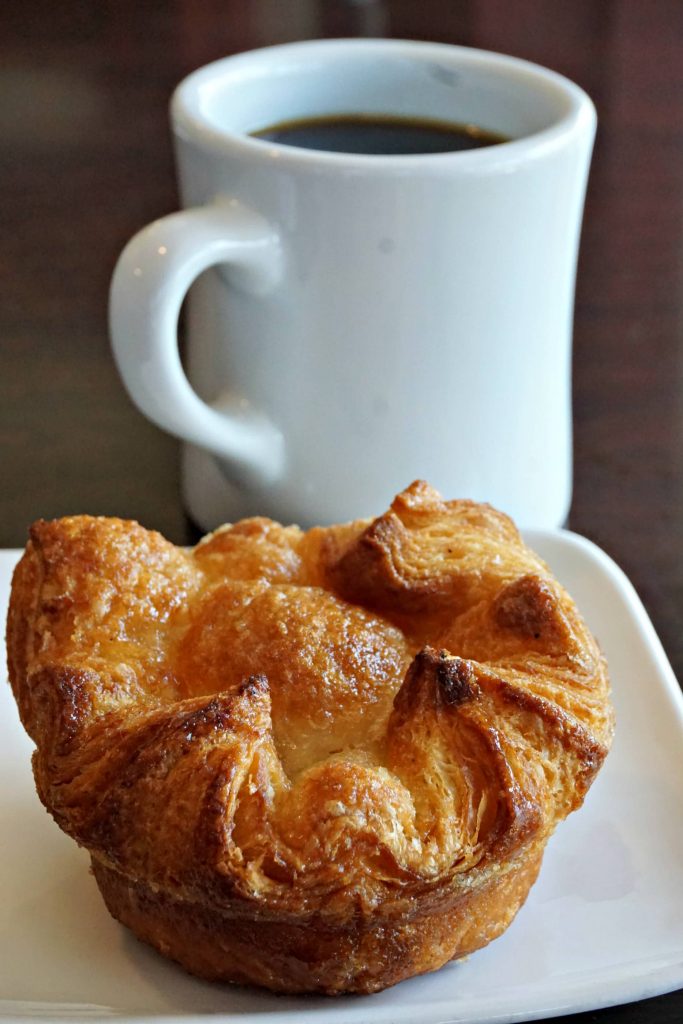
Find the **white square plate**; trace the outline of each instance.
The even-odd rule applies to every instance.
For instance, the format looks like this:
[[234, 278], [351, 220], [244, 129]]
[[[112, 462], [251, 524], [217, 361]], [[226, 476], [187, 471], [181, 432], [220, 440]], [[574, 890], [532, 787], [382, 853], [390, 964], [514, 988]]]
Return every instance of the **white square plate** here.
[[[85, 1019], [116, 1015], [126, 1021], [198, 1020], [208, 1013], [243, 1024], [359, 1024], [370, 1021], [374, 1024], [441, 1024], [525, 1021], [636, 1000], [683, 987], [683, 697], [645, 611], [626, 577], [600, 549], [574, 534], [558, 531], [529, 534], [529, 540], [572, 594], [609, 657], [618, 722], [614, 747], [582, 810], [563, 823], [550, 843], [538, 883], [507, 934], [468, 960], [372, 996], [334, 999], [284, 997], [197, 981], [138, 942], [108, 916], [88, 869], [88, 856], [58, 830], [37, 800], [30, 770], [31, 743], [23, 732], [9, 688], [0, 681], [0, 1018]], [[3, 615], [16, 552], [0, 552], [0, 610]]]

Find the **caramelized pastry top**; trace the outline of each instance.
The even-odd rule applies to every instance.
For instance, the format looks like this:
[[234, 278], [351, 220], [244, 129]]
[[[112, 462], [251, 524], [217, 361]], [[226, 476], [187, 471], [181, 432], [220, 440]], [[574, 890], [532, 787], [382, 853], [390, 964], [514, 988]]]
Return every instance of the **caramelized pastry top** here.
[[485, 505], [443, 499], [419, 482], [397, 497], [388, 512], [375, 520], [304, 532], [261, 518], [218, 529], [192, 550], [180, 549], [134, 523], [83, 516], [36, 524], [14, 580], [8, 627], [10, 676], [24, 725], [38, 746], [33, 765], [40, 795], [61, 826], [108, 866], [183, 899], [209, 901], [215, 906], [248, 905], [259, 914], [368, 913], [378, 906], [396, 914], [418, 898], [428, 906], [498, 875], [580, 804], [609, 747], [613, 725], [605, 663], [572, 601], [506, 517]]

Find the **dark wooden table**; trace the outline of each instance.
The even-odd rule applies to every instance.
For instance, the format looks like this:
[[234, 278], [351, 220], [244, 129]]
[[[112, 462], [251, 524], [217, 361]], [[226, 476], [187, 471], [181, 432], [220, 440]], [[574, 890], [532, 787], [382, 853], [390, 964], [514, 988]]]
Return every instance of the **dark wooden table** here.
[[[588, 196], [577, 290], [574, 375], [575, 491], [569, 526], [600, 544], [623, 567], [641, 594], [679, 678], [683, 678], [683, 114], [683, 3], [676, 0], [355, 0], [70, 0], [63, 3], [9, 0], [0, 9], [2, 292], [0, 307], [0, 547], [22, 546], [31, 520], [84, 511], [135, 518], [180, 543], [195, 537], [178, 499], [177, 443], [148, 424], [127, 401], [108, 351], [106, 316], [108, 282], [117, 253], [135, 229], [177, 206], [166, 108], [171, 89], [187, 72], [218, 56], [271, 43], [325, 36], [373, 35], [438, 40], [497, 50], [537, 61], [573, 78], [594, 97], [600, 123]], [[566, 1021], [672, 1024], [683, 1022], [683, 991], [638, 1004], [572, 1017]]]

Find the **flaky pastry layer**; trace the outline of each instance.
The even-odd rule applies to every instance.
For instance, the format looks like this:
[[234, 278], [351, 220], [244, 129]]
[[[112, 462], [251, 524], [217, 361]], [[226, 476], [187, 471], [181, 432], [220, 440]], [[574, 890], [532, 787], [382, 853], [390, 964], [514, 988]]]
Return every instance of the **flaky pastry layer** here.
[[36, 523], [14, 577], [8, 622], [9, 675], [24, 726], [36, 744], [34, 771], [39, 796], [62, 829], [90, 851], [97, 882], [112, 913], [146, 941], [203, 977], [260, 984], [279, 991], [373, 991], [477, 950], [507, 928], [537, 875], [545, 843], [559, 821], [580, 805], [612, 742], [613, 720], [605, 662], [572, 601], [504, 515], [472, 501], [447, 501], [419, 481], [397, 497], [388, 512], [374, 520], [302, 532], [259, 517], [221, 528], [192, 550], [180, 549], [132, 522], [82, 516]]

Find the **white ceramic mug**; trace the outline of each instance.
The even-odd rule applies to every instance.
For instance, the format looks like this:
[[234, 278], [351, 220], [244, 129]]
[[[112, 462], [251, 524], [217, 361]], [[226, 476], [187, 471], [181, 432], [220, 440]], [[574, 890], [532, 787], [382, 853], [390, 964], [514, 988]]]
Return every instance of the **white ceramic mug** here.
[[[380, 512], [395, 492], [421, 476], [448, 496], [490, 501], [527, 527], [553, 527], [565, 522], [571, 497], [571, 338], [575, 272], [581, 218], [595, 125], [594, 105], [576, 85], [548, 70], [505, 56], [441, 44], [381, 40], [301, 42], [228, 57], [191, 74], [173, 95], [172, 114], [183, 209], [143, 229], [123, 251], [112, 282], [110, 315], [114, 354], [129, 393], [148, 418], [187, 443], [184, 454], [184, 497], [189, 513], [205, 530], [250, 514], [266, 514], [286, 522], [327, 523]], [[509, 136], [510, 142], [470, 151], [432, 155], [372, 156], [312, 151], [253, 138], [250, 133], [287, 120], [358, 111], [469, 123]], [[187, 377], [178, 351], [177, 318], [189, 286]]]

